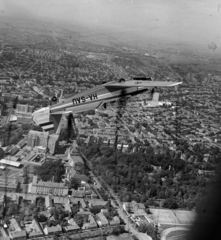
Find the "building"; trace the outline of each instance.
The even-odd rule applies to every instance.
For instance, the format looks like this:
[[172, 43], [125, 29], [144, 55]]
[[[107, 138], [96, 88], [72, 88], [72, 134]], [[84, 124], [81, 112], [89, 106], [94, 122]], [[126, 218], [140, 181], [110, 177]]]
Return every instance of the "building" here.
[[118, 217], [116, 216], [115, 215], [111, 221], [110, 220], [110, 225], [114, 226], [119, 225], [120, 225], [120, 221]]
[[38, 222], [34, 219], [33, 218], [31, 225], [30, 231], [29, 234], [29, 238], [33, 239], [34, 238], [39, 237], [44, 235], [42, 230]]
[[32, 113], [34, 109], [34, 106], [27, 105], [17, 104], [16, 108], [15, 113]]
[[64, 228], [65, 231], [68, 232], [79, 232], [77, 231], [81, 229], [80, 228], [76, 223], [73, 218], [72, 218], [68, 220], [68, 223], [71, 224], [65, 227]]
[[9, 151], [10, 155], [12, 155], [12, 156], [16, 154], [20, 149], [16, 146], [14, 147]]
[[38, 131], [30, 130], [28, 134], [27, 142], [27, 146], [31, 148], [32, 149], [36, 146], [40, 146], [45, 147], [47, 146], [48, 138], [49, 135], [48, 132], [42, 132]]
[[16, 240], [25, 240], [28, 238], [26, 237], [27, 235], [25, 230], [22, 230], [17, 232], [12, 232], [9, 234], [11, 238], [11, 239]]
[[[7, 179], [7, 191], [10, 192], [16, 192], [18, 185], [18, 181], [15, 179]], [[3, 191], [5, 190], [5, 185], [6, 183], [4, 178], [3, 177], [0, 181], [0, 190]]]
[[87, 221], [83, 224], [82, 229], [92, 229], [97, 228], [97, 224], [93, 216], [91, 215], [89, 215]]
[[9, 240], [10, 240], [10, 237], [9, 237], [6, 229], [2, 226], [1, 228], [0, 226], [0, 239]]
[[6, 159], [2, 159], [1, 158], [0, 163], [3, 164], [15, 167], [19, 167], [21, 164], [20, 162], [17, 162]]
[[104, 206], [105, 207], [106, 206], [108, 202], [106, 201], [104, 201], [100, 199], [87, 199], [89, 202], [89, 206], [90, 208], [94, 206]]
[[97, 224], [101, 227], [109, 225], [108, 224], [108, 220], [107, 219], [102, 212], [101, 212], [97, 214], [98, 220], [97, 219]]
[[215, 174], [214, 170], [198, 170], [198, 175], [203, 176], [214, 176]]
[[135, 212], [141, 210], [145, 210], [145, 208], [144, 204], [140, 203], [135, 202], [137, 201], [132, 201], [130, 202], [124, 202], [123, 205], [123, 209], [127, 212]]
[[11, 239], [21, 240], [26, 239], [26, 231], [21, 229], [20, 225], [19, 224], [16, 219], [13, 218], [9, 220], [10, 222], [8, 230], [9, 235]]
[[52, 207], [53, 205], [53, 198], [52, 200], [51, 196], [46, 196], [45, 199], [45, 207], [48, 209]]
[[66, 232], [78, 232], [80, 229], [81, 228], [77, 225], [69, 225], [71, 226], [67, 226], [63, 228], [65, 231]]
[[50, 151], [51, 154], [54, 154], [57, 146], [58, 145], [58, 141], [59, 135], [54, 134], [50, 136], [48, 132], [42, 132], [38, 131], [30, 130], [28, 134], [27, 142], [27, 146], [31, 148], [33, 150], [34, 147], [43, 147]]
[[49, 194], [63, 196], [67, 196], [68, 194], [68, 187], [63, 183], [58, 183], [50, 181], [46, 182], [40, 181], [37, 180], [37, 176], [33, 176], [33, 180], [31, 184], [30, 182], [29, 188], [29, 192], [31, 193], [38, 194], [48, 195]]
[[23, 148], [27, 143], [27, 139], [25, 138], [21, 140], [17, 145], [19, 148]]
[[34, 106], [25, 105], [19, 104], [17, 104], [15, 112], [15, 114], [17, 117], [17, 123], [22, 123], [31, 124], [32, 120], [32, 113], [34, 109]]
[[[8, 156], [5, 157], [6, 160], [15, 161], [16, 162], [20, 160], [20, 158], [18, 157], [8, 155]], [[14, 149], [13, 147], [12, 151]], [[10, 150], [10, 152], [11, 152], [11, 151]]]
[[23, 158], [23, 161], [26, 162], [34, 160], [34, 159], [39, 155], [33, 152], [31, 152]]
[[50, 153], [53, 154], [54, 154], [58, 145], [59, 141], [58, 142], [59, 135], [55, 134], [51, 134], [53, 135], [49, 135], [48, 146], [47, 146]]
[[58, 226], [46, 227], [45, 226], [44, 231], [45, 235], [51, 235], [58, 234], [62, 233], [62, 229], [60, 225], [56, 225]]
[[81, 156], [79, 156], [78, 152], [75, 152], [73, 148], [72, 152], [70, 151], [70, 147], [68, 150], [68, 155], [67, 157], [69, 165], [75, 169], [77, 171], [81, 173], [84, 173], [85, 168], [84, 166], [84, 162]]

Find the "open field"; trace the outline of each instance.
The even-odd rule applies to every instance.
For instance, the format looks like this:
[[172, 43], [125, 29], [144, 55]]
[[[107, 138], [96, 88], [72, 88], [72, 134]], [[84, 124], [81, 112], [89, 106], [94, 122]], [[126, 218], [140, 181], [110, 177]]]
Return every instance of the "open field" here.
[[182, 224], [189, 224], [193, 222], [195, 218], [195, 212], [191, 211], [177, 210], [173, 210], [174, 213], [178, 219], [181, 225]]
[[153, 219], [161, 224], [176, 225], [191, 225], [195, 217], [195, 212], [191, 211], [179, 210], [161, 209], [155, 209], [151, 208], [150, 211], [152, 212], [153, 218]]

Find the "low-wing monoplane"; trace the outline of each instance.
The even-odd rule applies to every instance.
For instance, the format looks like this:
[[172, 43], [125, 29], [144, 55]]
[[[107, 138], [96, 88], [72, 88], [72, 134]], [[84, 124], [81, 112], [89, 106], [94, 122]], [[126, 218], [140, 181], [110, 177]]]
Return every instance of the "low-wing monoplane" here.
[[150, 81], [149, 82], [150, 78], [134, 78], [134, 80], [125, 81], [124, 79], [121, 79], [117, 82], [110, 82], [99, 85], [92, 88], [84, 91], [73, 96], [67, 99], [63, 98], [61, 103], [58, 103], [38, 110], [33, 113], [33, 120], [36, 124], [41, 126], [44, 131], [52, 131], [57, 134], [61, 133], [60, 132], [61, 122], [63, 116], [69, 114], [74, 114], [90, 110], [96, 109], [102, 106], [106, 107], [106, 104], [110, 102], [119, 101], [122, 99], [128, 99], [132, 96], [146, 92], [148, 97], [152, 100], [154, 95], [154, 87], [170, 87], [177, 86], [183, 82], [161, 81]]

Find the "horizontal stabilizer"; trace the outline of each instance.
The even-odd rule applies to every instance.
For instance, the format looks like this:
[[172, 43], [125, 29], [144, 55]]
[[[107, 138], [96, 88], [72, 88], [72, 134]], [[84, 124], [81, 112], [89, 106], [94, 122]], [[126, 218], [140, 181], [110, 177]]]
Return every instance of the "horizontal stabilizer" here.
[[182, 84], [182, 82], [163, 81], [147, 81], [139, 80], [137, 81], [128, 81], [119, 83], [115, 83], [105, 84], [104, 86], [108, 88], [109, 87], [119, 88], [132, 87], [171, 87], [176, 86], [180, 84]]
[[52, 115], [63, 115], [68, 114], [73, 112], [71, 111], [58, 111], [60, 112], [55, 112], [49, 113]]

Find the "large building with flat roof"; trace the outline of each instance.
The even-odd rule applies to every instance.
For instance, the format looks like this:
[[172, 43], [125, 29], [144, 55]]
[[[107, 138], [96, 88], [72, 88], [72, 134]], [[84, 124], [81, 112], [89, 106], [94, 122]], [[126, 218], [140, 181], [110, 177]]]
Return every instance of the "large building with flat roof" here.
[[16, 167], [18, 167], [22, 164], [20, 162], [16, 162], [11, 160], [5, 159], [1, 159], [0, 162], [2, 164], [11, 166]]
[[30, 193], [39, 194], [47, 195], [51, 194], [55, 195], [66, 196], [68, 195], [68, 187], [63, 183], [58, 183], [50, 181], [46, 182], [42, 181], [43, 180], [38, 181], [37, 176], [33, 176], [33, 180], [31, 184], [30, 185], [29, 189]]
[[29, 147], [32, 149], [36, 146], [40, 146], [45, 147], [47, 146], [48, 136], [49, 138], [48, 134], [49, 136], [48, 132], [46, 133], [47, 132], [42, 132], [38, 131], [30, 130], [28, 134], [27, 145]]
[[39, 147], [40, 146], [48, 149], [51, 154], [54, 154], [57, 146], [58, 145], [58, 141], [59, 135], [54, 134], [50, 135], [49, 134], [48, 132], [42, 132], [38, 131], [30, 130], [28, 134], [27, 145], [29, 147], [32, 149], [35, 147]]
[[2, 191], [6, 190], [5, 189], [7, 183], [7, 191], [10, 192], [15, 192], [17, 189], [18, 185], [18, 181], [15, 179], [8, 178], [6, 182], [5, 179], [2, 175], [2, 178], [0, 180], [0, 190]]
[[32, 121], [32, 113], [34, 109], [34, 106], [19, 104], [17, 104], [15, 112], [15, 114], [17, 117], [17, 123], [23, 123], [30, 124]]

